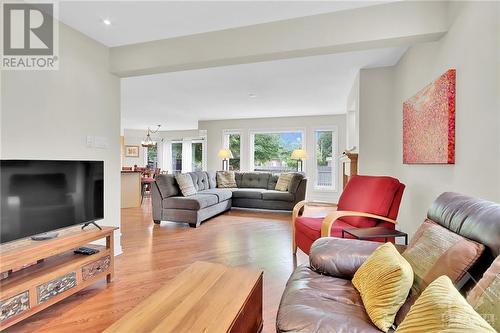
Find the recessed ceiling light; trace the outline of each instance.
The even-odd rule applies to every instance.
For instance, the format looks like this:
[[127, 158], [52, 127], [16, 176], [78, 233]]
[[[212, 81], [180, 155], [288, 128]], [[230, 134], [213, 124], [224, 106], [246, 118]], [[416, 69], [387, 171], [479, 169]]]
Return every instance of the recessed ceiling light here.
[[251, 98], [255, 98], [257, 95], [253, 93], [249, 93], [248, 96]]
[[103, 19], [102, 22], [104, 25], [110, 26], [111, 25], [111, 21], [108, 19]]

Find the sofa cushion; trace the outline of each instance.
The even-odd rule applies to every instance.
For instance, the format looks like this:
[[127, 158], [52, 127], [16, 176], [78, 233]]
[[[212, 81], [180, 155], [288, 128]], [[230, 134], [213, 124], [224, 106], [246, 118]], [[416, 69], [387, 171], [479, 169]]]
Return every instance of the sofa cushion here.
[[397, 329], [396, 333], [417, 333], [440, 332], [467, 333], [472, 332], [492, 333], [496, 332], [466, 301], [458, 291], [447, 276], [443, 275], [432, 282], [424, 291], [412, 307], [408, 315]]
[[242, 187], [242, 179], [244, 172], [235, 172], [235, 180], [238, 188]]
[[400, 310], [396, 319], [397, 324], [401, 323], [408, 312], [410, 307], [426, 287], [437, 278], [442, 275], [446, 275], [451, 279], [453, 283], [458, 283], [461, 279], [480, 257], [484, 250], [484, 245], [468, 239], [457, 234], [427, 219], [417, 230], [408, 247], [402, 255], [412, 266], [414, 273], [414, 282], [408, 299]]
[[156, 177], [155, 181], [162, 198], [167, 198], [172, 196], [176, 196], [180, 194], [180, 190], [174, 176], [172, 175], [165, 175], [161, 174]]
[[289, 173], [281, 173], [276, 184], [275, 190], [280, 191], [288, 191], [291, 180], [294, 175], [295, 174]]
[[270, 173], [250, 172], [246, 172], [242, 174], [242, 178], [241, 183], [238, 187], [245, 188], [256, 188], [267, 189], [270, 175]]
[[235, 179], [235, 173], [232, 171], [217, 171], [216, 175], [217, 183], [217, 187], [220, 188], [236, 188], [237, 186]]
[[199, 172], [191, 172], [189, 173], [192, 179], [194, 184], [197, 191], [202, 191], [210, 188], [210, 186], [208, 176], [206, 172], [202, 171], [197, 171]]
[[281, 201], [292, 202], [294, 201], [294, 196], [292, 193], [279, 191], [273, 190], [264, 190], [262, 193], [262, 199], [267, 200]]
[[247, 198], [258, 199], [262, 199], [262, 193], [267, 190], [262, 189], [252, 188], [240, 188], [238, 189], [232, 189], [232, 194], [234, 198]]
[[[321, 225], [324, 217], [308, 217], [302, 216], [296, 218], [295, 222], [295, 226], [296, 232], [295, 231], [297, 246], [307, 254], [309, 254], [310, 248], [312, 244], [315, 240], [319, 239], [321, 235]], [[335, 237], [342, 237], [342, 230], [346, 228], [353, 228], [352, 226], [340, 220], [336, 220], [333, 224], [331, 229], [330, 236]], [[354, 238], [348, 234], [345, 234], [345, 238]]]
[[218, 188], [213, 188], [215, 189], [210, 189], [199, 192], [199, 194], [211, 194], [217, 196], [218, 200], [218, 202], [220, 202], [231, 199], [232, 197], [232, 192], [230, 189]]
[[[400, 187], [400, 183], [397, 179], [390, 177], [361, 176], [357, 175], [351, 177], [339, 199], [338, 206], [338, 211], [353, 211], [364, 212], [382, 216], [388, 216], [390, 210], [395, 197], [396, 193]], [[378, 224], [378, 220], [364, 217], [345, 217], [341, 219], [355, 227], [372, 227]]]
[[276, 324], [278, 332], [296, 332], [300, 333], [313, 332], [330, 332], [343, 333], [352, 332], [363, 333], [380, 332], [371, 322], [366, 312], [359, 294], [350, 281], [319, 274], [313, 271], [308, 267], [304, 265], [298, 267], [291, 276], [287, 283], [278, 312]]
[[413, 272], [410, 265], [399, 253], [392, 243], [385, 243], [376, 249], [359, 268], [354, 275], [352, 282], [355, 287], [360, 293], [365, 308], [370, 318], [375, 325], [384, 332], [388, 332], [389, 328], [393, 325], [396, 314], [405, 301], [407, 297], [413, 282]]
[[163, 199], [163, 208], [168, 209], [179, 209], [194, 210], [198, 210], [214, 205], [218, 203], [218, 198], [216, 195], [208, 194], [201, 194], [200, 193], [187, 197], [183, 197], [179, 196]]
[[197, 191], [192, 179], [191, 175], [187, 174], [176, 174], [175, 178], [182, 193], [182, 195], [186, 197], [191, 196], [197, 193]]

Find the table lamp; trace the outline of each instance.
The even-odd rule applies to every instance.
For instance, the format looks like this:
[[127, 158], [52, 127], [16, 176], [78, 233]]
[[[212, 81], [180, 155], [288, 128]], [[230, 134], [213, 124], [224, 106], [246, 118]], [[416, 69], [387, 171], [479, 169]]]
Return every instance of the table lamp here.
[[229, 159], [233, 158], [233, 155], [230, 149], [221, 149], [218, 153], [218, 157], [221, 158], [222, 158], [222, 169], [223, 171], [227, 171], [229, 168]]
[[[301, 172], [303, 168], [303, 159], [305, 159], [307, 158], [307, 154], [305, 150], [301, 149], [297, 149], [292, 151], [291, 157], [292, 159], [297, 160], [297, 172]], [[299, 170], [299, 166], [300, 164], [300, 168]]]

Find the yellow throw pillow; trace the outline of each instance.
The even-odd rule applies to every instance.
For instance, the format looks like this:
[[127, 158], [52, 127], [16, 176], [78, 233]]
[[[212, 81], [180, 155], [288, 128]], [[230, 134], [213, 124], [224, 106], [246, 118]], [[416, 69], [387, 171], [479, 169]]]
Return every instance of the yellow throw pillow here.
[[413, 282], [413, 272], [411, 266], [400, 254], [392, 243], [387, 243], [378, 247], [367, 259], [356, 272], [352, 280], [354, 287], [359, 291], [367, 313], [374, 325], [384, 332], [388, 332], [389, 328], [393, 325], [396, 314], [405, 301], [407, 297]]
[[480, 332], [485, 333], [492, 332], [496, 332], [466, 301], [453, 285], [449, 277], [443, 275], [432, 282], [423, 292], [416, 301], [399, 327], [397, 328], [396, 333], [466, 333]]

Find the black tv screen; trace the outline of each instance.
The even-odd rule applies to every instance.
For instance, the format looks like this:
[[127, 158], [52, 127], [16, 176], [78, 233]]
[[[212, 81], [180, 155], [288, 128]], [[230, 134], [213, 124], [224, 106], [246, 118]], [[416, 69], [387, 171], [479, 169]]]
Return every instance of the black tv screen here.
[[3, 243], [69, 226], [98, 220], [104, 218], [104, 172], [103, 161], [67, 161], [45, 160], [0, 160], [0, 194], [1, 198], [0, 243]]

